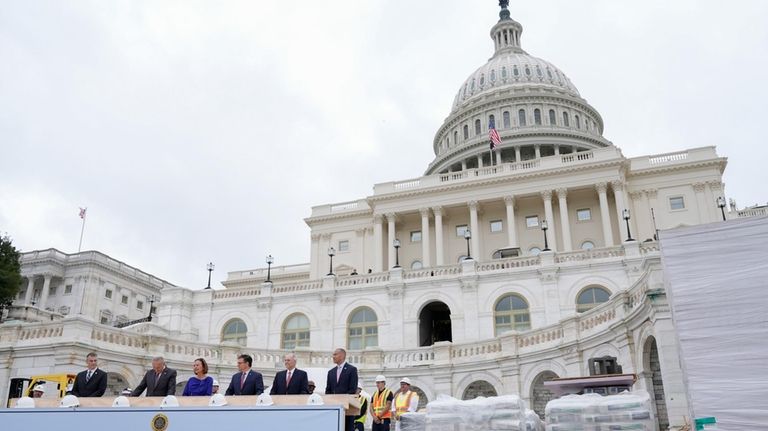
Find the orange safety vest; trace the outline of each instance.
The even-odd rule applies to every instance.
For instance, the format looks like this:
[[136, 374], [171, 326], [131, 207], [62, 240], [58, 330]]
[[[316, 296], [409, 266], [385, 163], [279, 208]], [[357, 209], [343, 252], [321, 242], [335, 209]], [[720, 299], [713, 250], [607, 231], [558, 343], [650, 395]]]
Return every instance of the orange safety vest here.
[[[403, 393], [399, 393], [395, 399], [396, 419], [399, 420], [401, 415], [408, 412], [410, 405], [412, 397], [415, 391], [409, 390], [406, 397], [402, 397]], [[403, 398], [405, 398], [405, 403], [402, 402]]]
[[391, 419], [391, 410], [386, 409], [386, 401], [391, 391], [385, 388], [384, 391], [378, 391], [374, 394], [373, 398], [372, 403], [374, 414], [382, 419]]

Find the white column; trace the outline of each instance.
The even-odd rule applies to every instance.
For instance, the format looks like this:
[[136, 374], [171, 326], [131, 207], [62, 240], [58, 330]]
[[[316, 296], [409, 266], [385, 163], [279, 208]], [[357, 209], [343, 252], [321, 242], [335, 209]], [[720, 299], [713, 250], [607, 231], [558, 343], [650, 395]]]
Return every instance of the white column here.
[[557, 190], [557, 194], [559, 203], [560, 219], [562, 227], [563, 243], [563, 251], [573, 251], [569, 219], [569, 214], [567, 204], [567, 188], [561, 188]]
[[360, 251], [358, 255], [358, 264], [356, 269], [358, 273], [366, 273], [366, 261], [367, 249], [366, 238], [370, 228], [360, 228], [356, 230], [356, 235], [358, 239], [359, 249]]
[[313, 276], [318, 278], [323, 275], [320, 271], [320, 248], [319, 246], [320, 234], [312, 233], [311, 238], [310, 263], [311, 267], [310, 271]]
[[652, 228], [650, 227], [650, 215], [644, 197], [644, 193], [641, 191], [630, 192], [631, 206], [633, 213], [632, 217], [635, 222], [635, 226], [637, 226], [636, 238], [640, 241], [653, 237]]
[[712, 210], [712, 216], [711, 221], [722, 221], [722, 214], [720, 209], [717, 205], [717, 198], [723, 196], [722, 189], [722, 183], [718, 182], [708, 182], [707, 195], [707, 199], [709, 203]]
[[445, 264], [444, 259], [443, 231], [443, 226], [442, 207], [433, 207], [432, 209], [435, 219], [435, 231], [436, 237], [435, 241], [436, 247], [436, 266], [441, 266]]
[[422, 254], [422, 263], [423, 267], [431, 267], [430, 244], [429, 212], [429, 208], [421, 208], [420, 211], [421, 216]]
[[554, 145], [554, 154], [556, 155], [560, 155], [560, 146], [558, 145]]
[[34, 286], [35, 284], [35, 277], [34, 275], [30, 275], [29, 277], [28, 275], [28, 280], [27, 289], [25, 293], [25, 299], [24, 301], [25, 305], [30, 305], [33, 297]]
[[49, 294], [50, 286], [52, 278], [52, 274], [46, 274], [44, 277], [44, 282], [38, 306], [40, 309], [44, 310], [46, 305]]
[[619, 222], [619, 230], [621, 237], [619, 242], [624, 242], [628, 238], [628, 234], [625, 221], [623, 217], [623, 210], [627, 208], [624, 201], [623, 192], [624, 187], [622, 182], [618, 181], [611, 181], [611, 185], [614, 192], [615, 203], [616, 207], [617, 215]]
[[504, 199], [506, 208], [507, 222], [508, 247], [513, 248], [518, 247], [517, 232], [514, 207], [515, 203], [515, 196], [505, 196]]
[[480, 260], [480, 232], [478, 218], [478, 207], [479, 205], [477, 201], [469, 201], [468, 204], [470, 211], [470, 226], [471, 238], [470, 242], [471, 248], [471, 254], [475, 260]]
[[384, 267], [383, 262], [383, 216], [380, 214], [375, 214], [373, 227], [374, 231], [374, 255], [373, 272], [382, 272]]
[[503, 163], [501, 156], [501, 148], [497, 148], [496, 147], [495, 154], [496, 165], [499, 165]]
[[557, 251], [557, 244], [556, 225], [554, 222], [554, 216], [552, 204], [552, 190], [546, 190], [541, 192], [541, 195], [544, 203], [545, 211], [545, 218], [548, 224], [548, 231], [547, 231], [549, 246], [552, 251]]
[[649, 209], [651, 220], [651, 225], [654, 230], [653, 231], [654, 238], [658, 239], [656, 235], [656, 229], [660, 230], [663, 229], [663, 211], [659, 206], [657, 197], [658, 193], [658, 189], [651, 189], [647, 190], [643, 190], [645, 195], [648, 200]]
[[607, 184], [603, 182], [596, 184], [596, 189], [598, 193], [600, 205], [603, 233], [606, 248], [614, 245], [610, 216], [610, 212], [607, 197]]
[[515, 146], [515, 162], [520, 162], [521, 160], [521, 150], [520, 146]]
[[461, 163], [461, 170], [463, 171], [467, 169], [467, 167], [466, 160], [462, 160]]
[[535, 158], [541, 158], [541, 155], [540, 146], [541, 145], [538, 144], [534, 145], [535, 154]]
[[708, 212], [709, 209], [706, 202], [705, 194], [704, 194], [706, 186], [704, 183], [699, 182], [692, 185], [695, 193], [698, 209], [699, 223], [706, 223], [710, 221], [709, 219]]
[[388, 256], [387, 269], [392, 268], [395, 264], [395, 250], [393, 245], [396, 238], [396, 227], [395, 223], [396, 215], [393, 213], [387, 213], [386, 216], [388, 223], [388, 243], [386, 244], [386, 248], [388, 251]]
[[482, 168], [483, 166], [483, 159], [482, 154], [478, 155], [477, 156], [477, 162], [478, 168]]

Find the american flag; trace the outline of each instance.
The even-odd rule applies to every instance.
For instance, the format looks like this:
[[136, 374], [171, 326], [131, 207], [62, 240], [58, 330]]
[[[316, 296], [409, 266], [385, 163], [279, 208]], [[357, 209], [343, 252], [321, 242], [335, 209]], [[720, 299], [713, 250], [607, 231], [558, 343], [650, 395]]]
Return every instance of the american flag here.
[[495, 123], [493, 119], [489, 120], [489, 131], [490, 145], [491, 151], [497, 147], [501, 144], [502, 140], [501, 140], [500, 136], [495, 128]]
[[87, 209], [88, 208], [84, 208], [80, 207], [79, 216], [82, 219], [84, 219], [86, 215]]

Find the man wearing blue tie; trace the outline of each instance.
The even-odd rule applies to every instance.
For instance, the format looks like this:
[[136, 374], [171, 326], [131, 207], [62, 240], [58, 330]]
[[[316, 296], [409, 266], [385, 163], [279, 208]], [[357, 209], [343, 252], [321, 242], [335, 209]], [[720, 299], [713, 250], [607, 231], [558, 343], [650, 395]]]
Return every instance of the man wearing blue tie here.
[[264, 390], [263, 379], [261, 374], [251, 369], [252, 363], [252, 356], [245, 354], [238, 355], [237, 364], [239, 372], [233, 375], [225, 395], [258, 395], [262, 394]]
[[271, 386], [270, 395], [281, 395], [304, 394], [308, 394], [308, 376], [306, 372], [296, 368], [296, 357], [294, 353], [289, 353], [284, 356], [284, 362], [286, 369], [277, 373]]
[[[343, 348], [339, 348], [334, 351], [332, 358], [336, 366], [328, 371], [325, 394], [348, 394], [352, 395], [356, 394], [358, 383], [358, 373], [357, 368], [351, 365], [346, 362], [346, 352]], [[354, 415], [349, 415], [345, 417], [345, 431], [354, 431]]]

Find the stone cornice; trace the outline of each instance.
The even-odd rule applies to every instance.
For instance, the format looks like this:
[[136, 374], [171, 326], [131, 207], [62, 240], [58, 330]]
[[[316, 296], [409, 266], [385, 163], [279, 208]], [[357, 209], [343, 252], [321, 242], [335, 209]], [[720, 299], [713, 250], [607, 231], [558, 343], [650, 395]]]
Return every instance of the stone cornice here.
[[627, 173], [628, 178], [656, 175], [670, 172], [692, 170], [710, 167], [715, 167], [719, 169], [720, 173], [723, 173], [727, 162], [727, 158], [721, 157], [720, 158], [690, 163], [685, 163], [673, 164], [637, 170], [628, 170]]
[[370, 216], [373, 214], [373, 210], [369, 209], [365, 209], [367, 210], [362, 210], [350, 212], [341, 212], [337, 214], [326, 215], [322, 216], [310, 217], [305, 218], [304, 221], [310, 227], [318, 223], [322, 223], [330, 221], [340, 220], [357, 217], [366, 216]]

